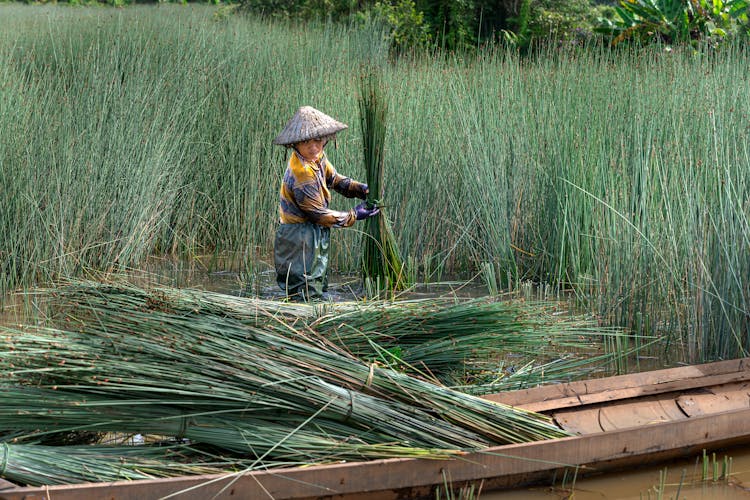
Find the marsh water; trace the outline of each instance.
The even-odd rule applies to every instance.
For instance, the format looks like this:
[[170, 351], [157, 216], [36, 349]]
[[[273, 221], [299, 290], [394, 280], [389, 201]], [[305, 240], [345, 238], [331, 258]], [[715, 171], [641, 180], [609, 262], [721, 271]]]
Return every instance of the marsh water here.
[[[715, 457], [710, 457], [709, 476], [715, 461], [719, 471], [726, 457], [731, 465], [729, 479], [703, 478], [704, 468], [702, 457], [698, 456], [651, 466], [646, 466], [576, 479], [559, 480], [554, 483], [503, 491], [479, 492], [478, 498], [485, 500], [545, 500], [564, 499], [587, 500], [716, 500], [750, 499], [750, 446], [716, 451]], [[216, 262], [188, 266], [168, 260], [161, 260], [152, 263], [147, 270], [134, 273], [135, 280], [170, 286], [195, 288], [236, 295], [253, 295], [268, 298], [281, 297], [280, 293], [274, 282], [274, 274], [270, 266], [259, 265], [250, 276], [234, 271], [208, 271], [219, 267]], [[478, 297], [487, 293], [487, 289], [479, 283], [456, 280], [417, 287], [408, 294], [407, 298], [426, 297], [449, 294], [465, 297]], [[351, 300], [362, 293], [356, 277], [337, 275], [331, 278], [331, 299], [339, 301]], [[5, 311], [0, 318], [3, 323], [22, 321], [6, 302]], [[654, 368], [660, 368], [660, 360], [651, 360], [640, 365], [642, 370], [650, 364]]]
[[715, 453], [720, 472], [724, 456], [731, 459], [730, 476], [728, 480], [719, 479], [714, 482], [711, 471], [707, 480], [703, 480], [703, 468], [702, 457], [673, 461], [661, 464], [614, 472], [577, 480], [571, 485], [554, 484], [499, 492], [488, 492], [479, 496], [484, 500], [549, 500], [558, 499], [597, 500], [729, 500], [750, 498], [750, 451], [745, 447], [722, 450]]

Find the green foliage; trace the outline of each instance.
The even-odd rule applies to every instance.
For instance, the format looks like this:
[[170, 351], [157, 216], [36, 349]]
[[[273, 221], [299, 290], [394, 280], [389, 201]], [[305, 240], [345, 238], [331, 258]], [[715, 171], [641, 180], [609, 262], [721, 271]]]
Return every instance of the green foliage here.
[[560, 41], [574, 39], [584, 33], [590, 32], [593, 28], [593, 9], [589, 0], [542, 0], [532, 3], [529, 23], [529, 30], [534, 39]]
[[744, 0], [622, 0], [616, 9], [616, 15], [613, 19], [603, 18], [597, 31], [610, 35], [615, 45], [626, 40], [645, 42], [657, 40], [668, 44], [681, 43], [688, 43], [708, 37], [723, 37], [730, 33], [747, 34], [750, 2]]
[[240, 4], [225, 4], [227, 5], [222, 5], [217, 8], [213, 15], [214, 20], [218, 22], [227, 22], [240, 8]]
[[330, 19], [336, 21], [340, 21], [348, 19], [349, 17], [358, 6], [357, 0], [304, 0], [300, 6], [300, 16], [305, 19], [314, 19], [325, 20]]
[[750, 33], [750, 1], [746, 0], [700, 0], [700, 7], [707, 17], [705, 25], [706, 30], [710, 36], [722, 38], [734, 34], [747, 38]]
[[529, 46], [531, 41], [531, 34], [529, 28], [529, 21], [531, 9], [531, 0], [521, 0], [521, 5], [517, 19], [510, 19], [516, 22], [517, 26], [517, 31], [503, 30], [504, 39], [512, 46], [525, 51]]
[[532, 43], [540, 45], [551, 43], [559, 45], [563, 43], [582, 44], [593, 38], [597, 10], [607, 7], [593, 7], [590, 0], [542, 0], [536, 1], [520, 0], [518, 13], [508, 18], [509, 28], [501, 30], [504, 40], [512, 46], [521, 49], [522, 53], [526, 51]]
[[516, 16], [518, 0], [461, 0], [457, 1], [443, 0], [416, 0], [416, 9], [423, 17], [424, 23], [431, 38], [439, 48], [451, 50], [462, 50], [476, 47], [484, 43], [495, 40], [505, 30], [513, 29], [511, 17]]
[[242, 7], [246, 11], [265, 16], [283, 18], [296, 18], [306, 20], [325, 20], [344, 21], [359, 8], [360, 1], [354, 0], [238, 0]]
[[422, 12], [417, 11], [413, 0], [398, 0], [394, 2], [376, 2], [371, 12], [361, 14], [360, 17], [369, 15], [386, 26], [389, 31], [391, 51], [402, 52], [410, 49], [427, 47], [432, 38]]

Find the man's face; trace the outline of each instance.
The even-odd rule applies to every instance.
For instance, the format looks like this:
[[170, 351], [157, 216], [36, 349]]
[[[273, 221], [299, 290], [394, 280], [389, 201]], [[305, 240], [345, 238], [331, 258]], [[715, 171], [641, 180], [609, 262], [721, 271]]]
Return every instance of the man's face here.
[[322, 139], [311, 139], [306, 141], [298, 143], [296, 145], [298, 152], [303, 156], [305, 160], [312, 161], [317, 159], [320, 155], [323, 150], [325, 143]]

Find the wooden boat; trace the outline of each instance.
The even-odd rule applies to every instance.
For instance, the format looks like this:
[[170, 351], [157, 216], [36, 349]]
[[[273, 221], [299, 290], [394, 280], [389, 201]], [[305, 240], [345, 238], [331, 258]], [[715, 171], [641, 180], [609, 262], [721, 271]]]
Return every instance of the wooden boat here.
[[195, 476], [142, 481], [82, 484], [39, 488], [0, 484], [0, 500], [50, 499], [55, 500], [105, 499], [138, 500], [163, 498], [196, 499], [216, 498], [229, 499], [302, 499], [319, 498], [384, 499], [434, 497], [434, 487], [449, 483], [454, 486], [482, 481], [482, 491], [506, 488], [570, 477], [681, 457], [695, 456], [705, 449], [709, 451], [750, 442], [750, 358], [553, 385], [489, 395], [488, 399], [548, 414], [562, 427], [577, 435], [567, 438], [495, 447], [450, 460], [392, 459], [259, 471], [236, 475]]

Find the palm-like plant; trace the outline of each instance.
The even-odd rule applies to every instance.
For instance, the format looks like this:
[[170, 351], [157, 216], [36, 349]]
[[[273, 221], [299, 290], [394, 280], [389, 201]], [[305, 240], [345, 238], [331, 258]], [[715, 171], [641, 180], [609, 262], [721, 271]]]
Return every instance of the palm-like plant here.
[[750, 0], [701, 0], [700, 3], [702, 9], [707, 12], [708, 18], [706, 25], [707, 30], [709, 34], [723, 37], [731, 32], [740, 31], [746, 35], [750, 35]]
[[597, 31], [613, 35], [612, 43], [617, 44], [625, 40], [643, 40], [656, 38], [668, 43], [685, 43], [710, 35], [724, 36], [729, 30], [740, 29], [747, 31], [748, 15], [750, 8], [750, 0], [621, 0], [620, 6], [616, 7], [617, 16], [613, 19], [602, 19]]

